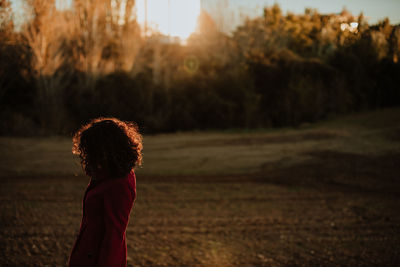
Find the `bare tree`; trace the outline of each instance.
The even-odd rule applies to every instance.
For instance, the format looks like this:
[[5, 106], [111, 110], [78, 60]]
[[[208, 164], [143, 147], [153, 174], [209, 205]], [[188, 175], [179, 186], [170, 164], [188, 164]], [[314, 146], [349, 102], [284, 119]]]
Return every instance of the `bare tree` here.
[[[0, 0], [0, 38], [1, 42], [0, 44], [1, 54], [6, 49], [7, 43], [12, 42], [13, 28], [12, 14], [11, 7], [11, 3], [6, 0]], [[7, 81], [10, 77], [6, 77], [5, 70], [6, 69], [0, 68], [0, 99], [2, 99], [6, 92], [6, 91], [10, 89], [8, 85]]]
[[76, 17], [75, 34], [76, 44], [74, 48], [74, 53], [75, 68], [87, 74], [84, 83], [86, 88], [93, 88], [97, 79], [101, 75], [120, 70], [129, 72], [132, 70], [135, 59], [141, 45], [140, 38], [140, 32], [136, 22], [136, 18], [132, 12], [135, 5], [135, 0], [96, 0], [92, 1], [76, 0], [74, 10]]
[[56, 10], [54, 0], [26, 0], [27, 13], [31, 16], [31, 21], [26, 23], [23, 27], [22, 34], [26, 41], [32, 54], [31, 69], [36, 79], [36, 85], [38, 92], [37, 103], [40, 116], [43, 120], [42, 123], [44, 128], [52, 128], [56, 131], [61, 131], [62, 124], [59, 122], [64, 115], [64, 111], [60, 94], [67, 84], [65, 81], [66, 72], [60, 70], [64, 63], [66, 58], [63, 47], [66, 29], [68, 24], [63, 15]]

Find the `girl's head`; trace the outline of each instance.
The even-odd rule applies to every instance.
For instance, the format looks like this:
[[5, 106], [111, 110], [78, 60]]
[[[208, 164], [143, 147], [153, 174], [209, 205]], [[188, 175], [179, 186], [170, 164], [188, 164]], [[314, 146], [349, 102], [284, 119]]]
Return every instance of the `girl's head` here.
[[99, 177], [118, 178], [126, 176], [134, 167], [141, 164], [142, 158], [142, 137], [134, 123], [121, 121], [115, 118], [98, 118], [81, 127], [73, 137], [73, 145], [72, 152], [79, 155], [83, 167], [87, 175], [94, 177]]

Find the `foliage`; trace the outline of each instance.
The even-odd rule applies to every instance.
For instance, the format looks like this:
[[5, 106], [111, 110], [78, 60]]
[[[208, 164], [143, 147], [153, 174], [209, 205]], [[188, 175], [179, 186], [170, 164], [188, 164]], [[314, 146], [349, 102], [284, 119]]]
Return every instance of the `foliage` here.
[[15, 29], [9, 1], [0, 1], [0, 34], [0, 135], [70, 134], [83, 123], [97, 116], [115, 116], [125, 120], [135, 120], [145, 132], [209, 129], [296, 126], [306, 122], [314, 122], [336, 114], [400, 105], [399, 76], [400, 26], [391, 25], [387, 18], [375, 25], [369, 26], [362, 14], [354, 16], [344, 9], [340, 14], [321, 14], [315, 9], [306, 9], [304, 14], [284, 14], [277, 4], [264, 9], [263, 15], [245, 21], [230, 34], [221, 32], [209, 14], [203, 11], [199, 18], [198, 29], [183, 46], [158, 33], [147, 36], [142, 35], [133, 13], [135, 1], [104, 0], [90, 1], [74, 1], [74, 9], [58, 10], [53, 0], [26, 0], [27, 18], [20, 29]]

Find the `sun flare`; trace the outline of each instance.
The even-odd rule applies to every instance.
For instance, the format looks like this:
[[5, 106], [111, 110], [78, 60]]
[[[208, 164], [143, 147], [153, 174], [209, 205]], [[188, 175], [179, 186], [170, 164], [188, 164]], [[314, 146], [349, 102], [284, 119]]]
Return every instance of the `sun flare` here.
[[[146, 24], [149, 31], [154, 30], [166, 35], [174, 37], [178, 37], [182, 40], [186, 39], [195, 31], [198, 17], [200, 13], [200, 0], [139, 0], [137, 3], [137, 20], [144, 28]], [[147, 17], [147, 23], [145, 22]]]

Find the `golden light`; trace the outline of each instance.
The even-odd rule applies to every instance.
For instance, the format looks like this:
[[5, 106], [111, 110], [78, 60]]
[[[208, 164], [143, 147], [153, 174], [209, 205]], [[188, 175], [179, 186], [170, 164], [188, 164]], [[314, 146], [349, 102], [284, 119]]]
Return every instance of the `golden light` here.
[[353, 33], [357, 33], [358, 31], [358, 23], [356, 22], [352, 22], [350, 23], [341, 23], [340, 27], [342, 31], [346, 31], [347, 30]]
[[150, 31], [154, 30], [166, 35], [173, 37], [178, 37], [183, 41], [189, 37], [191, 33], [195, 32], [198, 17], [200, 13], [200, 0], [137, 0], [137, 17], [138, 21], [144, 29], [146, 26]]

